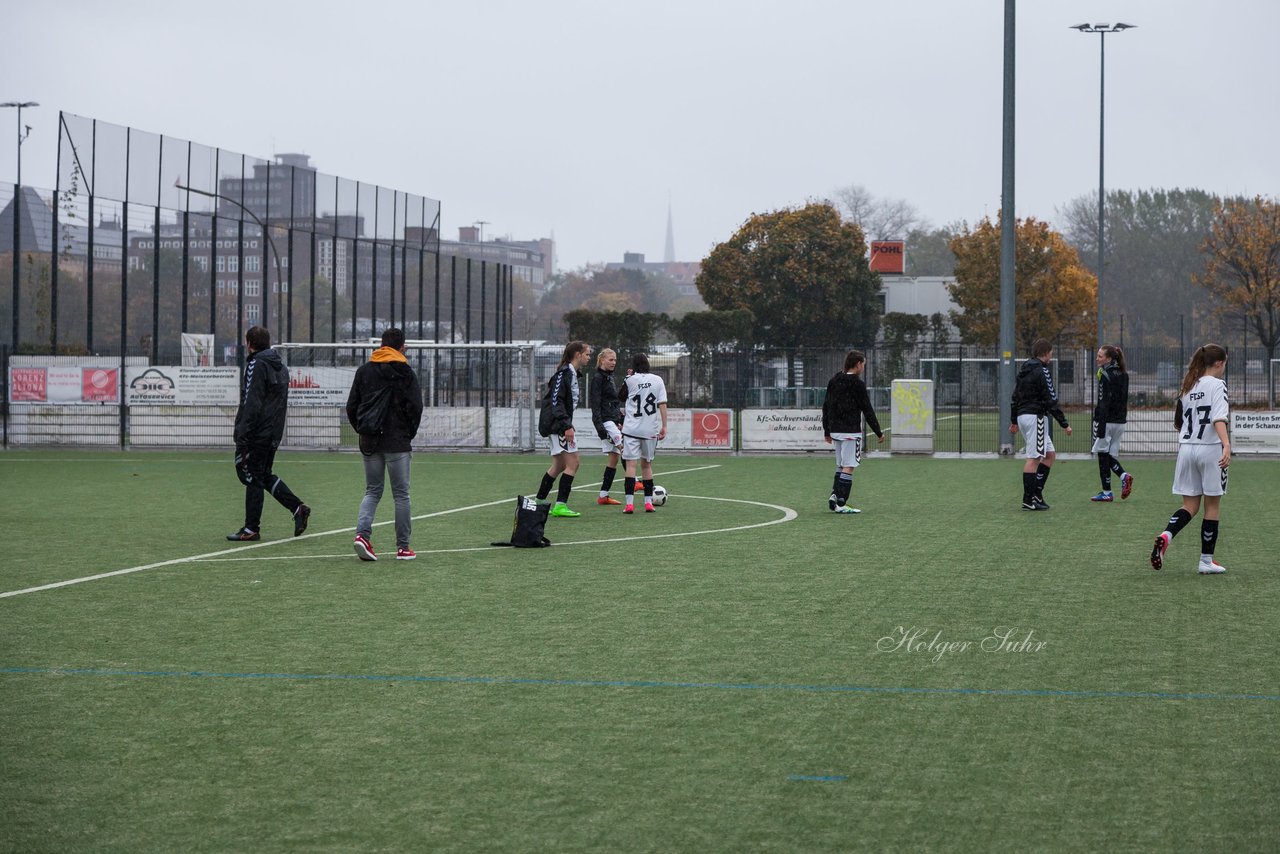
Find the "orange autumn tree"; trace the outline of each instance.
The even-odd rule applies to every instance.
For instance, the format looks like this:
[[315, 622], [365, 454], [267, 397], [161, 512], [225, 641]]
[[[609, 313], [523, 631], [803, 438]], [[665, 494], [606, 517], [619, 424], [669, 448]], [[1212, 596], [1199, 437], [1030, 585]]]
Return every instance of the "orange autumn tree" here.
[[1243, 317], [1267, 351], [1269, 360], [1275, 358], [1280, 339], [1280, 202], [1259, 196], [1252, 199], [1233, 199], [1217, 203], [1210, 233], [1200, 248], [1206, 256], [1205, 272], [1195, 277], [1196, 282], [1209, 290], [1220, 302], [1220, 312], [1229, 316]]
[[[1015, 221], [1015, 337], [1020, 350], [1029, 350], [1035, 339], [1042, 337], [1080, 346], [1091, 344], [1096, 323], [1096, 277], [1082, 266], [1077, 251], [1045, 223], [1029, 217]], [[956, 257], [955, 272], [956, 282], [947, 287], [961, 311], [950, 313], [965, 342], [993, 347], [998, 345], [1000, 320], [1000, 226], [988, 218], [957, 236], [950, 245]]]

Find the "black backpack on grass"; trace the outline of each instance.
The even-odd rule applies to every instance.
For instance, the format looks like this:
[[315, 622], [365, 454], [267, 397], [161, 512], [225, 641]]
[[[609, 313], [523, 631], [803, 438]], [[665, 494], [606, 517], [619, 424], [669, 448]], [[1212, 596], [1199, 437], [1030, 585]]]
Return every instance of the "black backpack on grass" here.
[[551, 504], [539, 502], [534, 498], [523, 496], [517, 496], [512, 535], [509, 542], [493, 542], [493, 546], [510, 546], [518, 548], [538, 548], [550, 546], [551, 542], [543, 535]]

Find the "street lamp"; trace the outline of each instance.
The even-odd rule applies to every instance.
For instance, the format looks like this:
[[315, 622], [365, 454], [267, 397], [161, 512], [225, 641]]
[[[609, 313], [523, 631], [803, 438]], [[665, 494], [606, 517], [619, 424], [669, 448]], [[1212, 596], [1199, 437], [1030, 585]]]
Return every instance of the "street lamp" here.
[[[279, 255], [267, 225], [253, 211], [233, 198], [214, 192], [183, 185], [180, 178], [175, 180], [174, 185], [176, 189], [205, 196], [217, 200], [229, 202], [251, 217], [261, 229], [264, 237], [272, 252], [277, 279], [277, 288], [281, 287], [283, 280]], [[267, 271], [263, 270], [263, 276], [264, 284], [262, 290], [262, 297], [263, 323], [267, 322], [268, 291], [266, 285]], [[283, 293], [277, 289], [277, 323], [283, 324]], [[213, 299], [213, 292], [211, 286], [211, 299]]]
[[25, 127], [26, 134], [23, 134], [24, 126], [22, 125], [21, 114], [22, 109], [26, 108], [40, 106], [37, 102], [32, 101], [22, 102], [11, 102], [0, 103], [0, 108], [17, 108], [18, 140], [17, 163], [17, 179], [16, 183], [19, 188], [21, 187], [21, 147], [24, 140], [29, 136], [31, 129], [30, 125]]
[[1099, 347], [1104, 344], [1103, 296], [1104, 276], [1104, 141], [1105, 67], [1105, 35], [1109, 33], [1117, 33], [1137, 26], [1132, 24], [1120, 23], [1113, 24], [1101, 23], [1093, 24], [1085, 23], [1070, 27], [1083, 33], [1100, 34], [1100, 94], [1098, 215], [1097, 310], [1097, 342]]

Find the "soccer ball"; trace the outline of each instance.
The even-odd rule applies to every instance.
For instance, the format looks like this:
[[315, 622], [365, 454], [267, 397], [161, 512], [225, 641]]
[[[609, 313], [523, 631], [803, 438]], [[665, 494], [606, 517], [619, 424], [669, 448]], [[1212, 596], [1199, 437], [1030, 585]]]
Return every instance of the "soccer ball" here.
[[656, 484], [653, 489], [652, 502], [655, 506], [662, 506], [667, 502], [668, 494], [665, 488]]

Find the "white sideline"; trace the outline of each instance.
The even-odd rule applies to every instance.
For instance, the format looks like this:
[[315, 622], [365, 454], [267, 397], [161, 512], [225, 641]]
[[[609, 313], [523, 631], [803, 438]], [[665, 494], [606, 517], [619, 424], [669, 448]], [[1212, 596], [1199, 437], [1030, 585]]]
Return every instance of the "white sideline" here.
[[[194, 556], [189, 556], [57, 582], [12, 591], [0, 592], [0, 598], [6, 598], [53, 589], [179, 564], [211, 559], [234, 553], [271, 546], [282, 543], [351, 532], [350, 526], [322, 532], [306, 533], [299, 537], [291, 537], [242, 545]], [[471, 510], [503, 504], [513, 499], [507, 498], [415, 516], [414, 520], [433, 518]], [[716, 464], [687, 469], [661, 472], [665, 475], [691, 472], [720, 467]], [[378, 526], [393, 524], [393, 519], [374, 524]], [[584, 484], [577, 489], [592, 488], [598, 484]]]

